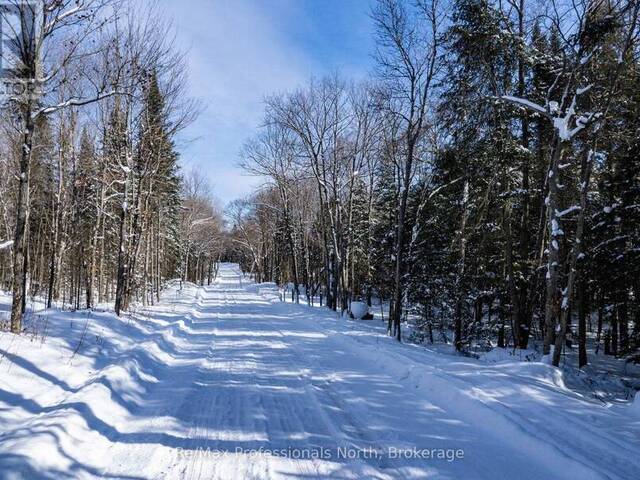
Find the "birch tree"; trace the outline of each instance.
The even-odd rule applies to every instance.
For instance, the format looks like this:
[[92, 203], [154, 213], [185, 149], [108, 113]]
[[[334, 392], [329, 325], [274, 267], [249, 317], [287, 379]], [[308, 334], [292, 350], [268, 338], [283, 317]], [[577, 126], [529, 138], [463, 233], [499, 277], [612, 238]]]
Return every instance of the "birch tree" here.
[[[13, 4], [20, 29], [11, 40], [10, 49], [15, 56], [10, 80], [24, 87], [19, 95], [12, 96], [10, 100], [18, 113], [18, 129], [21, 139], [21, 154], [16, 218], [13, 249], [13, 300], [11, 316], [11, 330], [16, 333], [21, 331], [26, 291], [28, 238], [27, 229], [30, 207], [29, 189], [31, 160], [35, 125], [39, 118], [69, 107], [86, 105], [114, 94], [116, 82], [113, 76], [90, 80], [82, 68], [88, 57], [94, 54], [95, 43], [89, 48], [88, 44], [113, 17], [113, 2], [109, 0], [63, 1], [40, 0], [30, 1], [15, 0]], [[67, 87], [72, 77], [87, 77], [85, 82], [73, 82], [80, 87], [68, 92]]]

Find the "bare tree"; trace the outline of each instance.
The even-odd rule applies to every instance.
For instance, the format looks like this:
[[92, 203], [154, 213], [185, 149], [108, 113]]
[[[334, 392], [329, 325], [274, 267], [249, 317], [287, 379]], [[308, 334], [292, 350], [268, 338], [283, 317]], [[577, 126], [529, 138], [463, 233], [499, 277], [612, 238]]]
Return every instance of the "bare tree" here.
[[[13, 332], [21, 332], [27, 277], [27, 255], [28, 241], [27, 228], [30, 207], [29, 194], [29, 177], [35, 125], [39, 118], [65, 108], [86, 105], [117, 93], [114, 78], [105, 76], [97, 81], [82, 69], [88, 58], [96, 54], [96, 44], [88, 41], [95, 38], [114, 17], [114, 2], [110, 0], [90, 0], [78, 1], [42, 0], [30, 1], [14, 0], [13, 4], [20, 28], [12, 39], [11, 50], [16, 56], [11, 80], [23, 86], [21, 93], [10, 98], [18, 113], [18, 126], [22, 146], [13, 255], [13, 301], [11, 317], [11, 328]], [[79, 88], [69, 91], [68, 86], [72, 78], [84, 77], [84, 81], [73, 83]], [[99, 49], [109, 48], [108, 44], [102, 44]]]
[[395, 263], [391, 312], [395, 337], [401, 342], [400, 322], [402, 313], [404, 258], [406, 240], [405, 225], [407, 214], [407, 202], [415, 171], [417, 147], [427, 128], [434, 85], [439, 69], [441, 37], [439, 30], [442, 20], [442, 14], [437, 0], [419, 3], [419, 12], [412, 11], [406, 3], [393, 0], [380, 0], [373, 13], [378, 43], [377, 57], [380, 75], [385, 86], [381, 106], [399, 127], [401, 144], [393, 157], [399, 173], [399, 189], [395, 244], [394, 251]]

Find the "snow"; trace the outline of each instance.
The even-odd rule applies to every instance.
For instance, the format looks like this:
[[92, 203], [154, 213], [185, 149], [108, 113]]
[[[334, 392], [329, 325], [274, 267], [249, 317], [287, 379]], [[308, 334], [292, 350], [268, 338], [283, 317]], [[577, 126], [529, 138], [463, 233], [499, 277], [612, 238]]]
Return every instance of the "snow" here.
[[[330, 310], [283, 302], [276, 284], [252, 284], [233, 264], [221, 264], [215, 285], [201, 287], [177, 281], [164, 291], [162, 303], [117, 319], [110, 311], [76, 312], [30, 309], [26, 335], [0, 334], [0, 470], [2, 478], [125, 478], [129, 479], [334, 478], [615, 479], [634, 478], [640, 469], [640, 422], [629, 420], [630, 406], [598, 403], [567, 388], [560, 369], [499, 351], [479, 360], [445, 354], [422, 346], [399, 343], [384, 335], [383, 323], [343, 320]], [[7, 314], [10, 298], [0, 297], [0, 306]]]
[[351, 305], [351, 312], [355, 319], [360, 319], [364, 317], [368, 312], [369, 310], [368, 305], [364, 302], [352, 302]]
[[576, 211], [582, 210], [580, 209], [582, 208], [578, 205], [574, 205], [562, 211], [555, 210], [555, 215], [558, 219], [565, 216]]
[[561, 139], [565, 141], [569, 141], [573, 137], [574, 133], [569, 127], [569, 122], [573, 116], [573, 112], [569, 112], [566, 116], [562, 117], [554, 117], [552, 118], [554, 128], [557, 130], [558, 135]]
[[13, 240], [6, 240], [8, 241], [1, 242], [0, 245], [0, 251], [8, 248], [12, 246], [14, 242]]
[[631, 416], [635, 416], [636, 418], [640, 419], [640, 392], [637, 392], [633, 401], [629, 407], [630, 412]]
[[546, 110], [542, 106], [531, 101], [523, 98], [512, 96], [507, 95], [503, 95], [501, 98], [512, 103], [518, 104], [540, 113], [546, 114]]
[[587, 92], [592, 88], [593, 84], [590, 84], [584, 87], [576, 89], [576, 95], [581, 95]]
[[495, 348], [481, 355], [480, 360], [490, 363], [505, 362], [512, 362], [517, 360], [522, 361], [530, 361], [537, 358], [538, 354], [535, 350], [512, 349], [504, 348]]

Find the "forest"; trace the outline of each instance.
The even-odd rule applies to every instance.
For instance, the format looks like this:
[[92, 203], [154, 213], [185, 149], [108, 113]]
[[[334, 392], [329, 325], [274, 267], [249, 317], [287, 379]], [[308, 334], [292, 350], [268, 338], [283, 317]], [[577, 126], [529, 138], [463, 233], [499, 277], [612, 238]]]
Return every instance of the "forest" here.
[[526, 349], [535, 339], [558, 366], [565, 344], [579, 345], [579, 367], [587, 364], [587, 335], [592, 333], [607, 354], [633, 358], [640, 346], [640, 247], [640, 190], [638, 1], [541, 2], [468, 0], [403, 2], [380, 0], [372, 12], [376, 38], [376, 70], [366, 81], [354, 82], [337, 75], [313, 80], [295, 91], [267, 97], [263, 126], [245, 145], [242, 166], [251, 173], [268, 179], [261, 191], [230, 206], [231, 235], [239, 247], [236, 258], [260, 279], [290, 284], [292, 299], [309, 302], [315, 297], [334, 310], [348, 310], [352, 300], [389, 302], [388, 333], [400, 340], [403, 322], [414, 319], [418, 340], [451, 342], [459, 352], [489, 345]]
[[111, 302], [116, 313], [157, 302], [165, 282], [177, 278], [205, 285], [212, 282], [218, 260], [237, 262], [258, 281], [284, 285], [294, 302], [318, 303], [342, 313], [356, 300], [367, 302], [378, 319], [377, 305], [385, 303], [388, 334], [403, 341], [403, 325], [412, 322], [411, 341], [451, 343], [460, 353], [493, 345], [525, 349], [537, 341], [558, 366], [565, 345], [577, 344], [580, 366], [587, 365], [587, 338], [591, 335], [606, 354], [637, 359], [640, 342], [640, 54], [638, 23], [640, 3], [635, 0], [540, 0], [380, 0], [374, 3], [375, 67], [366, 79], [353, 80], [339, 73], [311, 79], [294, 91], [275, 93], [265, 98], [263, 126], [248, 135], [241, 153], [243, 170], [263, 180], [263, 186], [250, 196], [232, 201], [222, 212], [203, 173], [182, 168], [177, 140], [182, 129], [196, 119], [202, 107], [185, 89], [184, 56], [173, 47], [166, 21], [153, 8], [112, 0], [45, 0], [33, 2], [11, 1], [21, 33], [10, 50], [15, 66], [3, 71], [3, 101], [0, 122], [0, 233], [0, 284], [13, 295], [9, 329], [20, 333], [29, 299], [42, 298], [48, 305], [80, 310]]
[[3, 287], [13, 293], [11, 330], [19, 333], [28, 298], [44, 298], [47, 304], [76, 309], [111, 303], [118, 314], [129, 307], [133, 299], [146, 305], [158, 300], [164, 281], [180, 276], [191, 279], [211, 278], [215, 255], [220, 249], [221, 218], [213, 202], [209, 186], [197, 172], [181, 172], [175, 136], [199, 115], [200, 105], [186, 94], [184, 58], [165, 34], [171, 27], [156, 7], [127, 2], [99, 1], [77, 1], [13, 2], [14, 18], [24, 35], [15, 39], [11, 54], [15, 66], [5, 75], [0, 147], [3, 175], [0, 181], [3, 241], [0, 252], [0, 277]]
[[640, 0], [0, 0], [0, 480], [272, 480], [313, 479], [632, 480], [640, 476]]

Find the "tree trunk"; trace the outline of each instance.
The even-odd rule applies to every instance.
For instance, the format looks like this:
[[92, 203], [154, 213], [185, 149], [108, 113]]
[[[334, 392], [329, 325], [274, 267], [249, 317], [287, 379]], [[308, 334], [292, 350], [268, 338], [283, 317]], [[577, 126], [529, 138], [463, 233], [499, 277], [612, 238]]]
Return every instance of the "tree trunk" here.
[[[583, 239], [586, 210], [587, 210], [588, 196], [591, 173], [592, 158], [593, 152], [589, 149], [582, 154], [580, 208], [578, 216], [575, 236], [569, 257], [569, 273], [566, 287], [563, 289], [560, 316], [560, 323], [556, 333], [555, 346], [553, 354], [553, 365], [558, 366], [571, 313], [570, 304], [577, 279], [578, 271], [578, 264], [581, 254], [581, 247]], [[556, 220], [555, 227], [552, 222], [552, 244], [550, 246], [550, 250], [557, 250], [553, 243], [553, 239], [560, 235], [564, 235], [560, 229], [559, 224], [559, 216], [554, 201], [554, 206], [550, 203], [550, 217]], [[555, 185], [558, 180], [556, 176], [556, 182], [550, 182]], [[554, 234], [557, 229], [558, 233]]]
[[578, 340], [579, 356], [578, 363], [579, 369], [587, 365], [586, 332], [586, 322], [588, 311], [588, 307], [586, 287], [586, 281], [584, 280], [580, 283], [579, 290], [578, 313]]
[[616, 356], [618, 353], [618, 317], [617, 306], [616, 311], [612, 314], [611, 318], [610, 331], [610, 354]]
[[[395, 336], [398, 341], [402, 340], [401, 334], [402, 294], [402, 279], [404, 258], [405, 224], [407, 205], [413, 169], [413, 165], [415, 145], [415, 140], [411, 138], [408, 142], [406, 158], [402, 181], [402, 186], [397, 218], [397, 232], [394, 251], [395, 256], [394, 281], [394, 287], [392, 301], [393, 309], [390, 313], [390, 318], [393, 322]], [[411, 125], [408, 129], [412, 129]]]
[[30, 204], [30, 167], [34, 128], [34, 122], [32, 116], [32, 101], [29, 97], [22, 110], [23, 130], [21, 152], [19, 187], [16, 214], [16, 224], [13, 248], [13, 282], [12, 286], [13, 296], [11, 315], [11, 331], [16, 334], [22, 331], [23, 306], [26, 296], [26, 262], [28, 247], [28, 228]]
[[629, 338], [628, 315], [627, 292], [623, 290], [621, 298], [618, 309], [619, 320], [618, 321], [619, 331], [620, 349], [621, 353], [625, 353], [629, 346]]
[[465, 178], [462, 195], [462, 208], [460, 224], [459, 251], [456, 285], [456, 292], [457, 298], [454, 325], [454, 345], [457, 351], [462, 351], [462, 341], [463, 305], [464, 301], [463, 286], [463, 278], [465, 274], [466, 252], [466, 229], [468, 212], [467, 207], [469, 199], [469, 180]]
[[122, 205], [120, 211], [119, 240], [118, 255], [115, 302], [114, 307], [115, 313], [119, 316], [124, 306], [124, 300], [127, 271], [127, 260], [128, 240], [127, 236], [128, 224], [128, 210], [129, 178], [129, 174], [127, 173], [123, 195]]
[[[546, 202], [548, 209], [548, 227], [550, 235], [548, 245], [548, 257], [546, 287], [545, 322], [545, 334], [542, 354], [547, 355], [551, 353], [551, 346], [554, 342], [556, 335], [556, 326], [558, 322], [560, 304], [559, 293], [560, 251], [559, 238], [561, 237], [558, 223], [559, 219], [556, 214], [559, 210], [559, 190], [558, 186], [559, 164], [562, 157], [563, 147], [561, 140], [556, 131], [552, 155], [552, 159], [548, 173], [549, 183], [548, 194]], [[559, 345], [562, 349], [562, 340]]]

